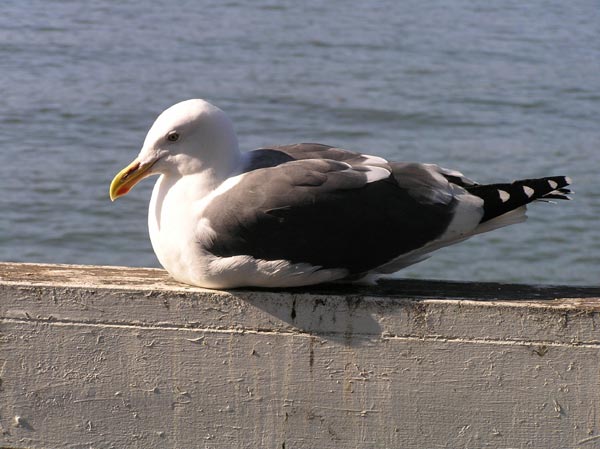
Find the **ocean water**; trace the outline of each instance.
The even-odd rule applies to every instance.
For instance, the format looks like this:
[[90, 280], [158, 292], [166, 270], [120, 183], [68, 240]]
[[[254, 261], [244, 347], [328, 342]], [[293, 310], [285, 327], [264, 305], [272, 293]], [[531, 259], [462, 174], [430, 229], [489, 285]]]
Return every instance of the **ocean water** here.
[[600, 8], [595, 0], [517, 2], [492, 0], [487, 2], [353, 1], [205, 1], [156, 2], [99, 0], [94, 2], [4, 0], [0, 17], [0, 260], [13, 261], [146, 266], [158, 266], [147, 236], [146, 213], [153, 180], [145, 180], [127, 196], [112, 204], [107, 197], [112, 176], [135, 157], [156, 114], [177, 101], [197, 97], [208, 99], [229, 113], [235, 123], [242, 149], [303, 141], [327, 143], [396, 160], [430, 162], [456, 169], [483, 183], [547, 175], [569, 175], [574, 179], [575, 201], [531, 206], [527, 223], [499, 230], [437, 253], [432, 259], [398, 273], [402, 277], [557, 284], [598, 284], [600, 280]]

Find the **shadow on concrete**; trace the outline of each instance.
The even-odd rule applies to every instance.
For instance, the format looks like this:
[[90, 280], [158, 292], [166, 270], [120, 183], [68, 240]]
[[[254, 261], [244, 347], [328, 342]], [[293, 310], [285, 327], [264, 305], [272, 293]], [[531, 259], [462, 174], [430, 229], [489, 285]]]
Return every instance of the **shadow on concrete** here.
[[419, 316], [427, 313], [427, 307], [421, 302], [427, 299], [448, 300], [536, 302], [550, 306], [577, 303], [579, 307], [585, 306], [600, 310], [600, 287], [542, 286], [493, 283], [476, 283], [418, 280], [383, 280], [376, 286], [345, 284], [326, 284], [316, 286], [275, 290], [257, 289], [231, 291], [243, 293], [239, 298], [279, 320], [303, 332], [332, 339], [351, 347], [364, 345], [381, 336], [383, 330], [378, 318], [400, 313], [409, 322], [419, 322]]
[[[563, 286], [541, 285], [511, 284], [488, 282], [461, 282], [429, 280], [395, 279], [383, 279], [377, 285], [343, 284], [325, 284], [314, 286], [283, 289], [279, 291], [290, 293], [302, 293], [320, 295], [336, 295], [367, 296], [408, 299], [414, 300], [431, 299], [459, 299], [488, 301], [492, 300], [509, 301], [525, 301], [540, 300], [600, 298], [600, 286]], [[262, 289], [252, 289], [256, 291]]]

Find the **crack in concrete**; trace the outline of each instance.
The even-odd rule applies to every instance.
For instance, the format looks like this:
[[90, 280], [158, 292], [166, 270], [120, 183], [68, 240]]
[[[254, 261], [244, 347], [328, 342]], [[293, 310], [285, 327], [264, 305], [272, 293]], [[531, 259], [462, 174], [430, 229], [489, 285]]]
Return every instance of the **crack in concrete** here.
[[[0, 323], [37, 324], [44, 324], [63, 327], [92, 327], [106, 329], [147, 330], [160, 330], [180, 332], [228, 334], [239, 334], [285, 336], [312, 338], [316, 335], [323, 337], [330, 337], [338, 339], [344, 333], [336, 332], [307, 332], [299, 330], [275, 330], [243, 328], [191, 327], [185, 327], [157, 324], [125, 324], [105, 322], [90, 322], [82, 321], [37, 319], [32, 317], [26, 318], [0, 318]], [[535, 348], [559, 347], [600, 349], [600, 342], [560, 342], [544, 340], [489, 339], [485, 338], [451, 337], [440, 335], [429, 335], [423, 336], [411, 334], [401, 335], [356, 333], [352, 336], [359, 339], [374, 339], [394, 341], [459, 343], [530, 347], [535, 353]]]

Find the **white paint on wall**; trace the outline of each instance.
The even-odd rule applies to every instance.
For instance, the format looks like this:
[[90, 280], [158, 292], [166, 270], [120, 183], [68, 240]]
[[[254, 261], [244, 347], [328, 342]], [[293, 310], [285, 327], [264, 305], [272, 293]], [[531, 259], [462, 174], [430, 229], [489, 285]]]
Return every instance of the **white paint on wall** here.
[[[401, 292], [416, 285], [398, 282], [395, 290], [362, 289], [357, 291], [333, 289], [326, 293], [236, 291], [227, 293], [184, 287], [167, 280], [160, 270], [34, 265], [0, 264], [0, 447], [55, 448], [357, 448], [462, 447], [593, 447], [598, 430], [600, 395], [597, 372], [600, 347], [597, 336], [598, 298], [594, 289], [533, 290], [471, 285], [461, 292], [455, 284], [432, 283], [418, 295]], [[433, 289], [454, 292], [446, 297], [431, 294]], [[476, 300], [478, 294], [498, 296], [496, 300]], [[526, 299], [534, 293], [557, 300]]]

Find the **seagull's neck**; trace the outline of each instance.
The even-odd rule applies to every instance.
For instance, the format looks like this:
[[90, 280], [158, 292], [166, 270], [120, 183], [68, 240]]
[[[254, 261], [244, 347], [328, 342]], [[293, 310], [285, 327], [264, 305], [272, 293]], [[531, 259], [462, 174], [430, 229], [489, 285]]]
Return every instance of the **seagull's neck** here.
[[240, 173], [240, 168], [244, 162], [237, 146], [233, 146], [222, 152], [212, 152], [217, 156], [206, 165], [201, 163], [195, 166], [191, 163], [186, 166], [187, 170], [169, 172], [162, 174], [155, 186], [152, 196], [150, 207], [150, 214], [154, 216], [159, 229], [164, 213], [163, 207], [175, 207], [181, 211], [192, 207], [196, 203], [206, 198], [228, 179]]
[[209, 168], [193, 173], [182, 175], [165, 174], [160, 178], [155, 190], [156, 200], [159, 202], [172, 199], [180, 203], [185, 203], [190, 205], [207, 197], [226, 181], [231, 178], [239, 174], [239, 162], [227, 167], [213, 168]]

